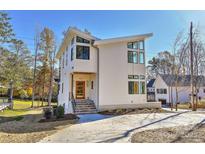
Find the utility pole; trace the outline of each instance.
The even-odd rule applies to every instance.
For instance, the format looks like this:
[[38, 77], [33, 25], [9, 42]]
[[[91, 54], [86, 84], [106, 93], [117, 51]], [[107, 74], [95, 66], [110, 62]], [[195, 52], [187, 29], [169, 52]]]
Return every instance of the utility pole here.
[[193, 48], [192, 44], [193, 46], [192, 39], [192, 32], [193, 26], [191, 21], [190, 30], [190, 56], [191, 70], [191, 98], [192, 110], [195, 111], [196, 110], [195, 107], [194, 98], [194, 94], [193, 79]]

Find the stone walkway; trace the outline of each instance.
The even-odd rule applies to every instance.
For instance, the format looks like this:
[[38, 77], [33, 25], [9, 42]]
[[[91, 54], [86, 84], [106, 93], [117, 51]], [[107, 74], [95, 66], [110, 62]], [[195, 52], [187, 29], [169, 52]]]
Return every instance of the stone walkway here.
[[[82, 142], [82, 143], [93, 142], [99, 142], [97, 143], [106, 142], [130, 142], [130, 138], [133, 133], [149, 129], [178, 126], [182, 125], [186, 125], [199, 123], [205, 119], [205, 114], [201, 113], [191, 112], [182, 112], [178, 113], [162, 113], [140, 114], [126, 115], [111, 117], [106, 117], [96, 118], [97, 115], [87, 115], [81, 116], [81, 122], [64, 129], [51, 136], [47, 137], [39, 142], [49, 142], [53, 143], [53, 142], [57, 143], [61, 142], [65, 143], [69, 142], [73, 143], [77, 143]], [[89, 119], [87, 122], [82, 117]], [[94, 117], [95, 120], [92, 120], [92, 117]]]

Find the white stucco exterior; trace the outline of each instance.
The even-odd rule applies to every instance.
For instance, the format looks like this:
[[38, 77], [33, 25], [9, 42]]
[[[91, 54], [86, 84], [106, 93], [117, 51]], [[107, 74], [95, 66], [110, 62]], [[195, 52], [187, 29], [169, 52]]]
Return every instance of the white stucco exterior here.
[[[57, 58], [60, 59], [60, 76], [58, 101], [59, 105], [64, 105], [66, 113], [71, 113], [73, 112], [71, 100], [72, 98], [77, 99], [76, 90], [76, 86], [77, 82], [82, 81], [85, 86], [84, 99], [91, 99], [95, 104], [97, 110], [101, 110], [117, 108], [132, 107], [160, 107], [159, 103], [151, 104], [147, 102], [146, 87], [145, 83], [145, 90], [144, 94], [128, 94], [128, 81], [146, 82], [146, 79], [128, 79], [128, 75], [132, 75], [145, 76], [145, 63], [139, 64], [128, 63], [128, 50], [133, 50], [127, 48], [127, 43], [133, 41], [144, 41], [153, 34], [142, 35], [138, 35], [127, 37], [117, 38], [104, 40], [100, 40], [86, 32], [83, 32], [75, 28], [69, 28], [65, 37], [57, 54]], [[89, 59], [76, 59], [76, 45], [85, 46], [89, 46]], [[77, 36], [85, 39], [91, 42], [89, 43], [79, 43], [75, 40]], [[138, 52], [146, 52], [144, 47], [143, 51]], [[73, 56], [70, 54], [72, 49]]]

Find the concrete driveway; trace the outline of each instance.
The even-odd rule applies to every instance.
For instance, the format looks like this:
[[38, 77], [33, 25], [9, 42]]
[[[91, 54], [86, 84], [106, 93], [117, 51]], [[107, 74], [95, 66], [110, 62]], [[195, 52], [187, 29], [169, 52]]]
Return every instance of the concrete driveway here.
[[39, 142], [53, 142], [57, 143], [61, 142], [65, 143], [68, 142], [75, 143], [84, 142], [82, 143], [91, 142], [95, 142], [99, 143], [104, 142], [130, 142], [130, 138], [133, 133], [138, 131], [142, 131], [148, 129], [177, 126], [184, 125], [194, 124], [202, 122], [205, 118], [205, 113], [182, 112], [180, 113], [161, 113], [141, 114], [125, 115], [112, 117], [110, 116], [103, 116], [98, 114], [88, 115], [82, 115], [80, 123], [71, 126], [62, 130], [51, 136], [47, 137]]

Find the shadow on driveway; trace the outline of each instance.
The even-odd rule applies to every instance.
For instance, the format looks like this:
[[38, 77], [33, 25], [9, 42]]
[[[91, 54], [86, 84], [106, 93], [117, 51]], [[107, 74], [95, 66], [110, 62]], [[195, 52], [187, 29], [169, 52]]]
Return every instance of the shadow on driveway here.
[[182, 112], [169, 116], [153, 122], [146, 124], [142, 126], [131, 129], [127, 131], [120, 136], [118, 137], [112, 138], [98, 142], [98, 143], [109, 142], [114, 142], [118, 140], [129, 136], [130, 132], [131, 134], [132, 132], [142, 128], [144, 128], [151, 125], [164, 121], [168, 119], [173, 118], [185, 113], [190, 112], [188, 111], [184, 112]]

